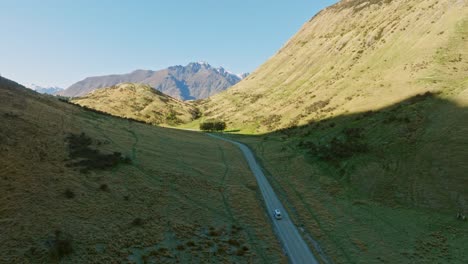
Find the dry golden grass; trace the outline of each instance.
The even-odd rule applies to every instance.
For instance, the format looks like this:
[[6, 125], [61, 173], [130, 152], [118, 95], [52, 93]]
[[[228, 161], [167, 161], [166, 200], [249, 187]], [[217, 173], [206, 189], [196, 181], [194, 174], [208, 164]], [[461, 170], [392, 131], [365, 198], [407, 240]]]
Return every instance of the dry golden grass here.
[[[0, 263], [48, 263], [59, 256], [57, 252], [67, 253], [67, 242], [71, 239], [72, 253], [63, 255], [63, 261], [69, 263], [111, 263], [148, 261], [217, 263], [222, 262], [285, 263], [284, 257], [259, 200], [254, 177], [249, 170], [239, 150], [232, 146], [199, 133], [159, 128], [102, 115], [51, 98], [38, 95], [4, 79], [0, 79], [0, 190]], [[110, 170], [94, 171], [84, 174], [74, 167], [67, 167], [68, 149], [65, 138], [70, 133], [78, 134], [83, 132], [94, 140], [92, 146], [103, 153], [121, 152], [132, 160], [132, 164], [122, 164]], [[210, 228], [220, 231], [218, 236], [209, 236]], [[187, 245], [192, 240], [194, 247]], [[60, 230], [60, 237], [54, 234]]]
[[176, 125], [190, 122], [198, 117], [198, 110], [189, 102], [184, 102], [166, 95], [156, 90], [148, 85], [142, 84], [123, 83], [112, 87], [98, 89], [83, 97], [73, 99], [72, 102], [89, 108], [101, 111], [117, 116], [134, 119], [156, 125]]
[[[376, 110], [393, 104], [425, 91], [459, 92], [461, 88], [466, 87], [467, 76], [466, 71], [468, 59], [468, 6], [466, 1], [454, 0], [441, 1], [437, 0], [395, 0], [391, 1], [349, 1], [336, 7], [325, 9], [304, 25], [296, 35], [288, 41], [282, 49], [247, 78], [228, 90], [204, 101], [202, 108], [205, 116], [209, 118], [218, 118], [228, 121], [228, 127], [247, 133], [261, 133], [297, 125], [302, 125], [340, 115]], [[356, 3], [363, 4], [356, 8]]]

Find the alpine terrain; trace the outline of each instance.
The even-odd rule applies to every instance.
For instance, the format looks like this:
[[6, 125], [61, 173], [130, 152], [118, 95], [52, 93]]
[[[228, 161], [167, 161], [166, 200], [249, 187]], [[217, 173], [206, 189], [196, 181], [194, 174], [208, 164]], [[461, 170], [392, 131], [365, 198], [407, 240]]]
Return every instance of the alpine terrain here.
[[207, 63], [202, 62], [200, 63], [191, 63], [185, 66], [173, 66], [159, 71], [143, 70], [137, 70], [128, 74], [91, 77], [87, 78], [72, 85], [58, 94], [69, 97], [78, 97], [83, 96], [99, 88], [114, 86], [120, 83], [138, 83], [147, 84], [156, 89], [172, 97], [183, 100], [190, 100], [206, 98], [210, 96], [225, 90], [235, 84], [239, 82], [244, 75], [238, 76], [227, 71], [223, 67], [215, 68]]
[[467, 11], [467, 2], [463, 0], [413, 0], [409, 1], [397, 0], [346, 0], [322, 11], [304, 25], [297, 34], [293, 37], [269, 60], [243, 81], [227, 91], [209, 98], [205, 105], [205, 117], [218, 117], [245, 131], [262, 132], [299, 125], [307, 124], [335, 116], [380, 109], [427, 91], [440, 92], [444, 97], [460, 98], [459, 94], [466, 86], [466, 71], [468, 42], [466, 38], [468, 24]]
[[73, 99], [72, 102], [86, 107], [108, 113], [113, 115], [137, 120], [156, 125], [175, 125], [183, 123], [187, 123], [199, 117], [198, 109], [188, 102], [181, 101], [166, 95], [154, 89], [148, 85], [140, 84], [123, 83], [109, 88], [100, 88], [84, 96]]
[[30, 85], [26, 85], [26, 87], [36, 91], [36, 92], [44, 94], [50, 94], [52, 95], [64, 90], [63, 88], [53, 86], [47, 87], [42, 86], [34, 84], [28, 84]]
[[[138, 70], [128, 74], [89, 77], [60, 92], [60, 96], [42, 95], [0, 76], [0, 263], [381, 263], [468, 263], [468, 0], [342, 0], [316, 14], [275, 54], [251, 74], [238, 76], [205, 63], [191, 63], [186, 66], [174, 66], [160, 71]], [[141, 21], [124, 20], [133, 33], [139, 33], [131, 22], [139, 22], [142, 27], [150, 25], [150, 18], [164, 13], [147, 13], [128, 2], [128, 6], [142, 11]], [[106, 24], [93, 26], [93, 30], [110, 29], [102, 32], [115, 32], [118, 21], [107, 17]], [[243, 41], [242, 36], [231, 34], [227, 22], [210, 25]], [[134, 45], [133, 41], [123, 41], [116, 49]], [[188, 39], [183, 27], [172, 31]], [[125, 34], [126, 27], [117, 27], [119, 37]], [[280, 28], [271, 27], [271, 35]], [[198, 129], [212, 131], [207, 135]]]
[[467, 243], [468, 185], [468, 37], [468, 2], [463, 0], [344, 0], [320, 12], [309, 21], [269, 60], [243, 81], [226, 91], [204, 100], [201, 104], [202, 120], [217, 119], [226, 121], [230, 130], [245, 134], [229, 137], [249, 145], [255, 152], [276, 192], [286, 201], [285, 207], [298, 226], [302, 226], [305, 232], [318, 241], [330, 263], [468, 263]]
[[171, 263], [175, 262], [192, 263], [287, 263], [258, 198], [259, 192], [255, 179], [238, 149], [231, 145], [199, 133], [157, 127], [97, 113], [59, 100], [53, 97], [40, 95], [0, 76], [0, 187], [0, 263], [145, 263]]

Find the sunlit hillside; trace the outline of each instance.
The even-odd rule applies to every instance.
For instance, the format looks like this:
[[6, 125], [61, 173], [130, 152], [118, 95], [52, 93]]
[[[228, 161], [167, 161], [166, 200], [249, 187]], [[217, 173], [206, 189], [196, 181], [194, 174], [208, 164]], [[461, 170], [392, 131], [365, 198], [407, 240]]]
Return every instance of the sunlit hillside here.
[[356, 0], [341, 2], [322, 11], [305, 24], [295, 36], [269, 60], [242, 82], [225, 92], [206, 100], [204, 113], [207, 118], [217, 117], [228, 121], [231, 126], [246, 132], [264, 132], [297, 125], [303, 125], [339, 115], [380, 109], [426, 91], [441, 91], [443, 96], [454, 98], [466, 88], [468, 75], [468, 3], [463, 0], [449, 0], [445, 1], [431, 0], [389, 0], [365, 1]]
[[189, 122], [199, 117], [199, 111], [191, 103], [178, 100], [162, 93], [145, 84], [122, 83], [112, 87], [98, 89], [82, 97], [74, 98], [72, 102], [83, 106], [126, 118], [130, 118], [146, 122], [147, 123], [157, 125], [175, 125]]

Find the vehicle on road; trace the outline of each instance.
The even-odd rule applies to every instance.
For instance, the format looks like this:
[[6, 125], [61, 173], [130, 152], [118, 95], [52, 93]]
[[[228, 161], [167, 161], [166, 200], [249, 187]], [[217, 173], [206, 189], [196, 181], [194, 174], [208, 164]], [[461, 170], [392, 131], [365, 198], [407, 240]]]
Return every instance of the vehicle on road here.
[[281, 213], [279, 209], [275, 209], [274, 212], [274, 217], [278, 220], [282, 219], [282, 217]]

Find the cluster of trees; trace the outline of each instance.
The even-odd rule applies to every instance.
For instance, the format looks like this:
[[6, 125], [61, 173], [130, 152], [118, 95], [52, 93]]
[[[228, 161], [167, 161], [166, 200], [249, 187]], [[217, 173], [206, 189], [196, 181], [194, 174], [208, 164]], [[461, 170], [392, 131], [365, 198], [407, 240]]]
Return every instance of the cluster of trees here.
[[200, 130], [207, 131], [222, 131], [226, 129], [226, 123], [222, 121], [219, 121], [216, 120], [212, 121], [207, 121], [200, 123]]

